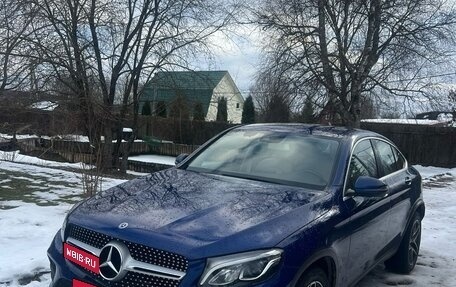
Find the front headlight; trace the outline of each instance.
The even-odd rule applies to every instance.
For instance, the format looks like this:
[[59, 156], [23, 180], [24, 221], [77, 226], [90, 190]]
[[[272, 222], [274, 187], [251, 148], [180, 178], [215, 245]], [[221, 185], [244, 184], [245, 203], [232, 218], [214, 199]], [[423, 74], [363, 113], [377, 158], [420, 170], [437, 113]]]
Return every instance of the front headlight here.
[[66, 227], [68, 220], [68, 213], [65, 217], [64, 222], [63, 220], [62, 226], [60, 230], [61, 238], [63, 243], [65, 240], [65, 233]]
[[71, 213], [86, 200], [83, 200], [73, 205], [66, 215], [61, 227], [60, 232], [61, 238], [63, 243], [65, 240], [65, 232], [68, 221], [68, 218]]
[[261, 281], [273, 273], [281, 260], [282, 250], [278, 249], [273, 249], [273, 250], [249, 252], [208, 259], [206, 267], [200, 282], [200, 286], [208, 287], [213, 286], [228, 286], [233, 287], [249, 285], [256, 281]]

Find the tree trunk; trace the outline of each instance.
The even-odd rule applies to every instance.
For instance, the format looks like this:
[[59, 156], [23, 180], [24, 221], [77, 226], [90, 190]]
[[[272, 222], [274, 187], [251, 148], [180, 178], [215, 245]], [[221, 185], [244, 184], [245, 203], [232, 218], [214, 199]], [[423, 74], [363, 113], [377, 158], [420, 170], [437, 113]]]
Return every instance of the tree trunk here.
[[122, 153], [122, 148], [123, 134], [123, 129], [120, 124], [116, 128], [116, 134], [115, 143], [113, 143], [113, 166], [119, 169], [120, 167], [121, 169], [119, 160]]
[[[138, 126], [139, 104], [139, 99], [140, 95], [139, 88], [139, 76], [133, 80], [131, 88], [133, 89], [133, 122], [131, 128], [132, 128], [132, 132], [123, 152], [120, 169], [121, 173], [126, 173], [128, 166], [128, 160], [133, 143], [137, 136]], [[123, 115], [125, 116], [127, 113], [126, 106], [127, 108], [127, 100], [125, 97]]]
[[361, 112], [361, 85], [354, 81], [352, 84], [351, 91], [351, 106], [349, 110], [349, 115], [347, 123], [348, 126], [354, 128], [360, 128]]
[[108, 171], [112, 169], [113, 165], [113, 143], [112, 141], [113, 139], [111, 126], [108, 123], [104, 128], [104, 141], [102, 153], [101, 168], [104, 171]]

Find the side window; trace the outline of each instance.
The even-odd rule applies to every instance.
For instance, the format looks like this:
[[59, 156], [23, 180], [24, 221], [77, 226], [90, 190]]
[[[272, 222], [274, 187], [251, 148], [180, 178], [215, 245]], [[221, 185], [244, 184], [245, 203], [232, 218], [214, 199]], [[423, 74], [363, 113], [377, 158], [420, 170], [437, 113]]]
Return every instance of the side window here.
[[401, 169], [403, 167], [404, 163], [402, 163], [402, 167], [398, 167], [401, 165], [400, 164], [396, 159], [397, 159], [397, 155], [395, 155], [395, 148], [393, 147], [389, 144], [383, 141], [378, 140], [374, 140], [374, 144], [378, 154], [379, 163], [382, 167], [383, 171], [381, 175], [381, 176], [385, 176], [394, 172]]
[[353, 152], [349, 169], [348, 177], [347, 182], [347, 188], [354, 189], [355, 181], [361, 176], [368, 176], [377, 178], [378, 176], [376, 161], [373, 148], [370, 140], [363, 140], [357, 144]]
[[405, 165], [406, 161], [402, 154], [395, 148], [393, 146], [392, 148], [395, 154], [396, 158], [396, 165], [398, 170], [405, 168]]

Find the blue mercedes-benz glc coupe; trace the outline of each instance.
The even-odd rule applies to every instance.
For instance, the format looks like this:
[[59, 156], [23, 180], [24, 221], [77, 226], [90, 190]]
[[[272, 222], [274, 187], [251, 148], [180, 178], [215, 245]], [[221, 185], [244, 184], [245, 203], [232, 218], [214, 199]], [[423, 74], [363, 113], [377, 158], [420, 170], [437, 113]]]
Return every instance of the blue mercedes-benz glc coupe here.
[[176, 167], [133, 180], [98, 194], [76, 205], [69, 213], [48, 251], [51, 264], [52, 286], [165, 287], [213, 287], [217, 286], [308, 287], [352, 286], [375, 266], [383, 261], [392, 272], [409, 273], [414, 267], [418, 257], [421, 234], [421, 221], [425, 213], [420, 175], [389, 140], [375, 133], [355, 129], [297, 124], [267, 124], [236, 127], [226, 131], [209, 141], [190, 156], [183, 155], [176, 158]]

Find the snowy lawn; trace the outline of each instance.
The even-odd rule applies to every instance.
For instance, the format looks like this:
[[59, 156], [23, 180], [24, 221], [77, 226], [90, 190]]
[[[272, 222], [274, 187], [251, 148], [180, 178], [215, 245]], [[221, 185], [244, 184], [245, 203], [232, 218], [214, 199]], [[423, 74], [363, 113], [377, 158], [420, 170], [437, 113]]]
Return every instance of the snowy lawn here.
[[[16, 286], [23, 285], [48, 287], [50, 280], [48, 261], [46, 251], [51, 242], [54, 235], [61, 225], [65, 214], [74, 203], [82, 199], [82, 186], [80, 174], [62, 170], [45, 167], [0, 161], [0, 286]], [[106, 189], [121, 183], [123, 180], [104, 178], [102, 187]]]
[[[65, 214], [74, 202], [82, 199], [81, 181], [80, 176], [75, 173], [47, 167], [41, 167], [0, 161], [0, 286], [10, 286], [47, 287], [50, 281], [49, 268], [46, 251], [54, 235], [60, 227]], [[456, 286], [456, 246], [454, 239], [456, 235], [456, 170], [418, 167], [425, 179], [425, 189], [424, 194], [428, 212], [423, 222], [423, 235], [420, 255], [417, 267], [411, 275], [399, 275], [388, 273], [381, 264], [361, 282], [357, 287], [410, 286]], [[103, 188], [108, 188], [122, 182], [122, 180], [104, 179]]]
[[81, 163], [75, 163], [59, 162], [41, 159], [36, 157], [24, 155], [17, 151], [9, 152], [1, 151], [0, 149], [0, 160], [11, 161], [17, 163], [22, 163], [42, 166], [46, 167], [59, 168], [64, 168], [81, 169], [85, 166]]

